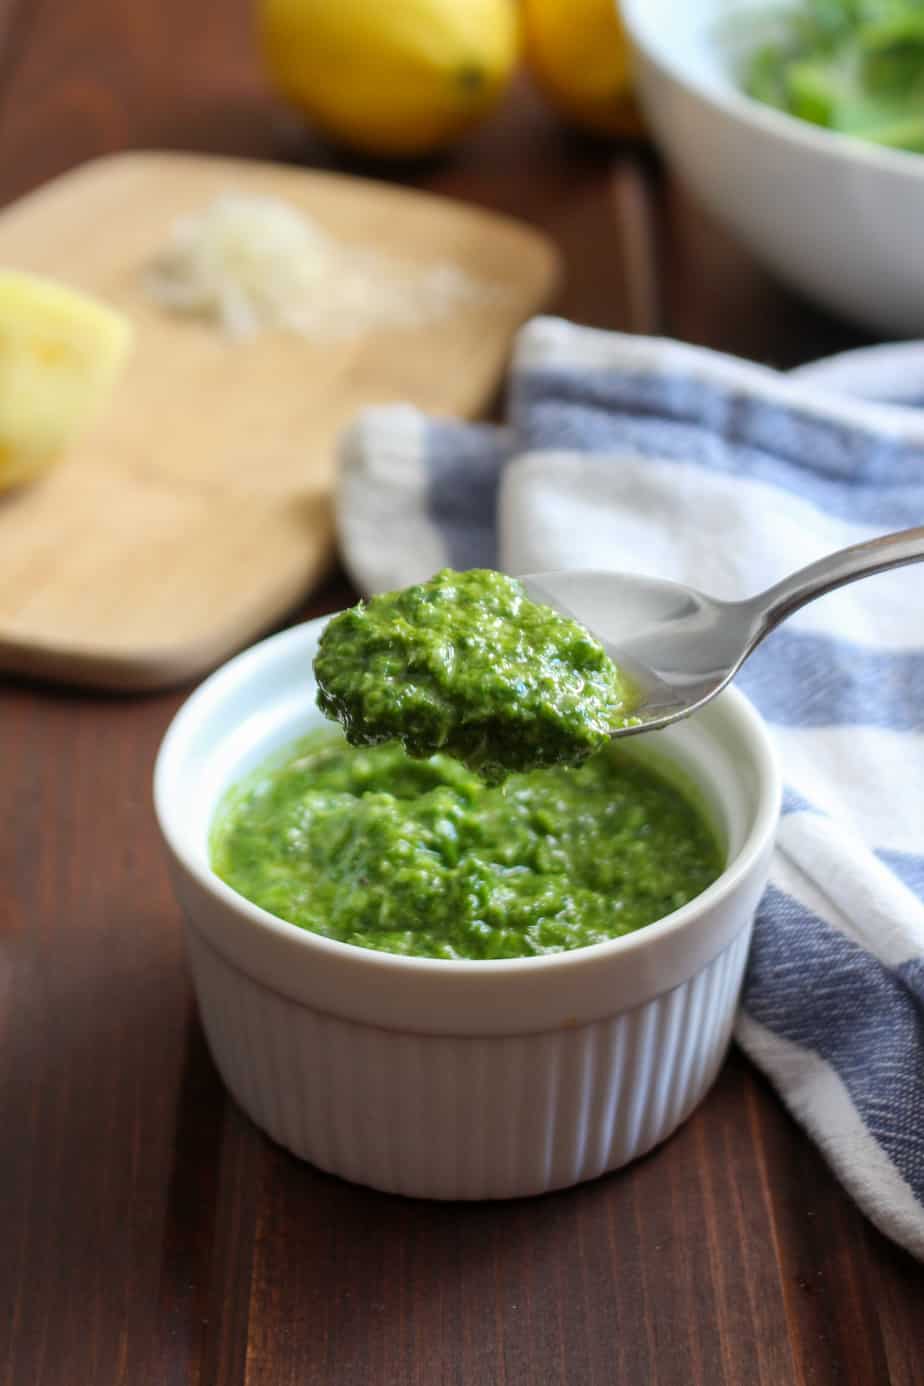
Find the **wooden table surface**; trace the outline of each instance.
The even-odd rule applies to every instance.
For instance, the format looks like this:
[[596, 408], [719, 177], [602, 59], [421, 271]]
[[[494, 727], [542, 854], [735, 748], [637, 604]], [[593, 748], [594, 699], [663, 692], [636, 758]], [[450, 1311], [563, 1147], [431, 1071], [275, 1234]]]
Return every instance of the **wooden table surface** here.
[[[5, 1386], [237, 1386], [483, 1386], [549, 1383], [643, 1386], [924, 1383], [924, 1271], [865, 1222], [760, 1076], [734, 1052], [706, 1102], [665, 1146], [628, 1169], [571, 1192], [503, 1205], [432, 1205], [379, 1195], [324, 1176], [272, 1146], [228, 1100], [210, 1060], [192, 1001], [177, 914], [153, 820], [149, 785], [156, 746], [183, 694], [121, 700], [9, 682], [0, 686], [0, 881], [0, 1381]], [[615, 328], [663, 332], [785, 366], [862, 339], [786, 294], [695, 209], [645, 150], [609, 148], [565, 135], [521, 83], [497, 118], [444, 161], [384, 170], [389, 177], [516, 213], [548, 230], [563, 249], [569, 278], [556, 309], [578, 320]], [[0, 0], [0, 195], [8, 200], [85, 158], [123, 147], [186, 148], [356, 168], [313, 141], [266, 93], [252, 48], [247, 1]], [[334, 609], [351, 594], [336, 574], [294, 617]]]

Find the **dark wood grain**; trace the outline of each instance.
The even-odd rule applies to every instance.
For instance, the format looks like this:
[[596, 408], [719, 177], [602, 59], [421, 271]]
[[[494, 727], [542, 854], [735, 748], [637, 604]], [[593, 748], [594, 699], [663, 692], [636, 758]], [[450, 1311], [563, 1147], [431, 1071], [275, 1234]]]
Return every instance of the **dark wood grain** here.
[[[688, 1386], [914, 1385], [922, 1382], [923, 1271], [865, 1222], [759, 1075], [734, 1053], [706, 1102], [671, 1141], [632, 1168], [573, 1191], [522, 1203], [465, 1206], [420, 1204], [352, 1187], [301, 1164], [266, 1141], [229, 1101], [215, 1073], [193, 1007], [177, 917], [151, 812], [149, 782], [156, 745], [182, 695], [121, 701], [9, 682], [0, 686], [0, 880], [0, 1382], [5, 1386], [379, 1386]], [[313, 138], [267, 94], [251, 47], [249, 10], [243, 0], [163, 0], [159, 5], [7, 0], [0, 8], [0, 194], [7, 200], [78, 161], [116, 148], [162, 145], [334, 165], [403, 181], [521, 215], [550, 231], [564, 250], [568, 278], [557, 308], [584, 322], [626, 330], [665, 331], [784, 367], [861, 338], [781, 289], [703, 215], [646, 150], [589, 143], [563, 131], [521, 83], [497, 118], [444, 161], [380, 168], [345, 159]], [[337, 575], [299, 614], [335, 609], [352, 595]]]

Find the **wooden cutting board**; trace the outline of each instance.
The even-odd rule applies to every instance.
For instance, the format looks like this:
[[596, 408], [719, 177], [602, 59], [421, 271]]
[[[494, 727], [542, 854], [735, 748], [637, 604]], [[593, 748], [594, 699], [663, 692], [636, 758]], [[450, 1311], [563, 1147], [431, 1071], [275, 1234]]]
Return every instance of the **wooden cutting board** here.
[[[114, 304], [133, 320], [137, 336], [132, 359], [103, 417], [57, 468], [35, 485], [0, 497], [0, 670], [114, 689], [139, 690], [174, 684], [200, 673], [252, 639], [294, 604], [331, 562], [334, 540], [331, 504], [335, 436], [361, 405], [404, 399], [435, 413], [470, 416], [482, 411], [496, 389], [516, 327], [548, 300], [560, 272], [556, 252], [544, 236], [515, 222], [443, 199], [364, 180], [252, 162], [162, 153], [129, 153], [85, 164], [0, 213], [0, 264], [52, 275]], [[147, 300], [141, 274], [178, 215], [201, 210], [217, 195], [227, 191], [277, 195], [304, 209], [331, 233], [422, 265], [451, 263], [502, 291], [455, 308], [451, 316], [425, 326], [371, 331], [358, 338], [317, 343], [279, 332], [231, 342], [214, 325], [166, 314]]]

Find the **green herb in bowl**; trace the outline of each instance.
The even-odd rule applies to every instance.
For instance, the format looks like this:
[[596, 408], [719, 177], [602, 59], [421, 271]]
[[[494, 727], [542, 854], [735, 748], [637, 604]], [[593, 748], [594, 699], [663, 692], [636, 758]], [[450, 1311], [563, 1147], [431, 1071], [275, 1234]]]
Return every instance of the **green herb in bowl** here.
[[895, 148], [924, 153], [924, 0], [804, 0], [800, 4], [782, 9], [775, 15], [774, 34], [752, 51], [744, 64], [743, 85], [750, 97], [817, 125]]

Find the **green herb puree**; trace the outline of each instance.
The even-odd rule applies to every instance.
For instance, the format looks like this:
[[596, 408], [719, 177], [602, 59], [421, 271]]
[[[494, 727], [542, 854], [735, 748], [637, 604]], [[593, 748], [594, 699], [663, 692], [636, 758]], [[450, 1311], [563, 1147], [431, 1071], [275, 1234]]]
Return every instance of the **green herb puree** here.
[[502, 787], [491, 787], [447, 755], [411, 760], [395, 742], [363, 751], [347, 746], [338, 734], [313, 735], [277, 757], [229, 793], [216, 818], [211, 843], [214, 869], [233, 889], [275, 915], [329, 938], [389, 952], [447, 959], [491, 959], [554, 953], [621, 936], [657, 920], [699, 894], [720, 872], [723, 861], [710, 829], [681, 791], [627, 753], [609, 747], [576, 770], [549, 768], [511, 776]]
[[584, 628], [550, 608], [530, 601], [519, 581], [490, 570], [453, 571], [445, 568], [425, 583], [375, 597], [334, 617], [325, 628], [314, 664], [320, 710], [341, 723], [351, 745], [373, 745], [396, 738], [412, 756], [425, 757], [442, 750], [495, 784], [508, 773], [545, 765], [579, 763], [603, 745], [612, 729], [627, 722], [630, 698], [619, 672], [599, 643]]

